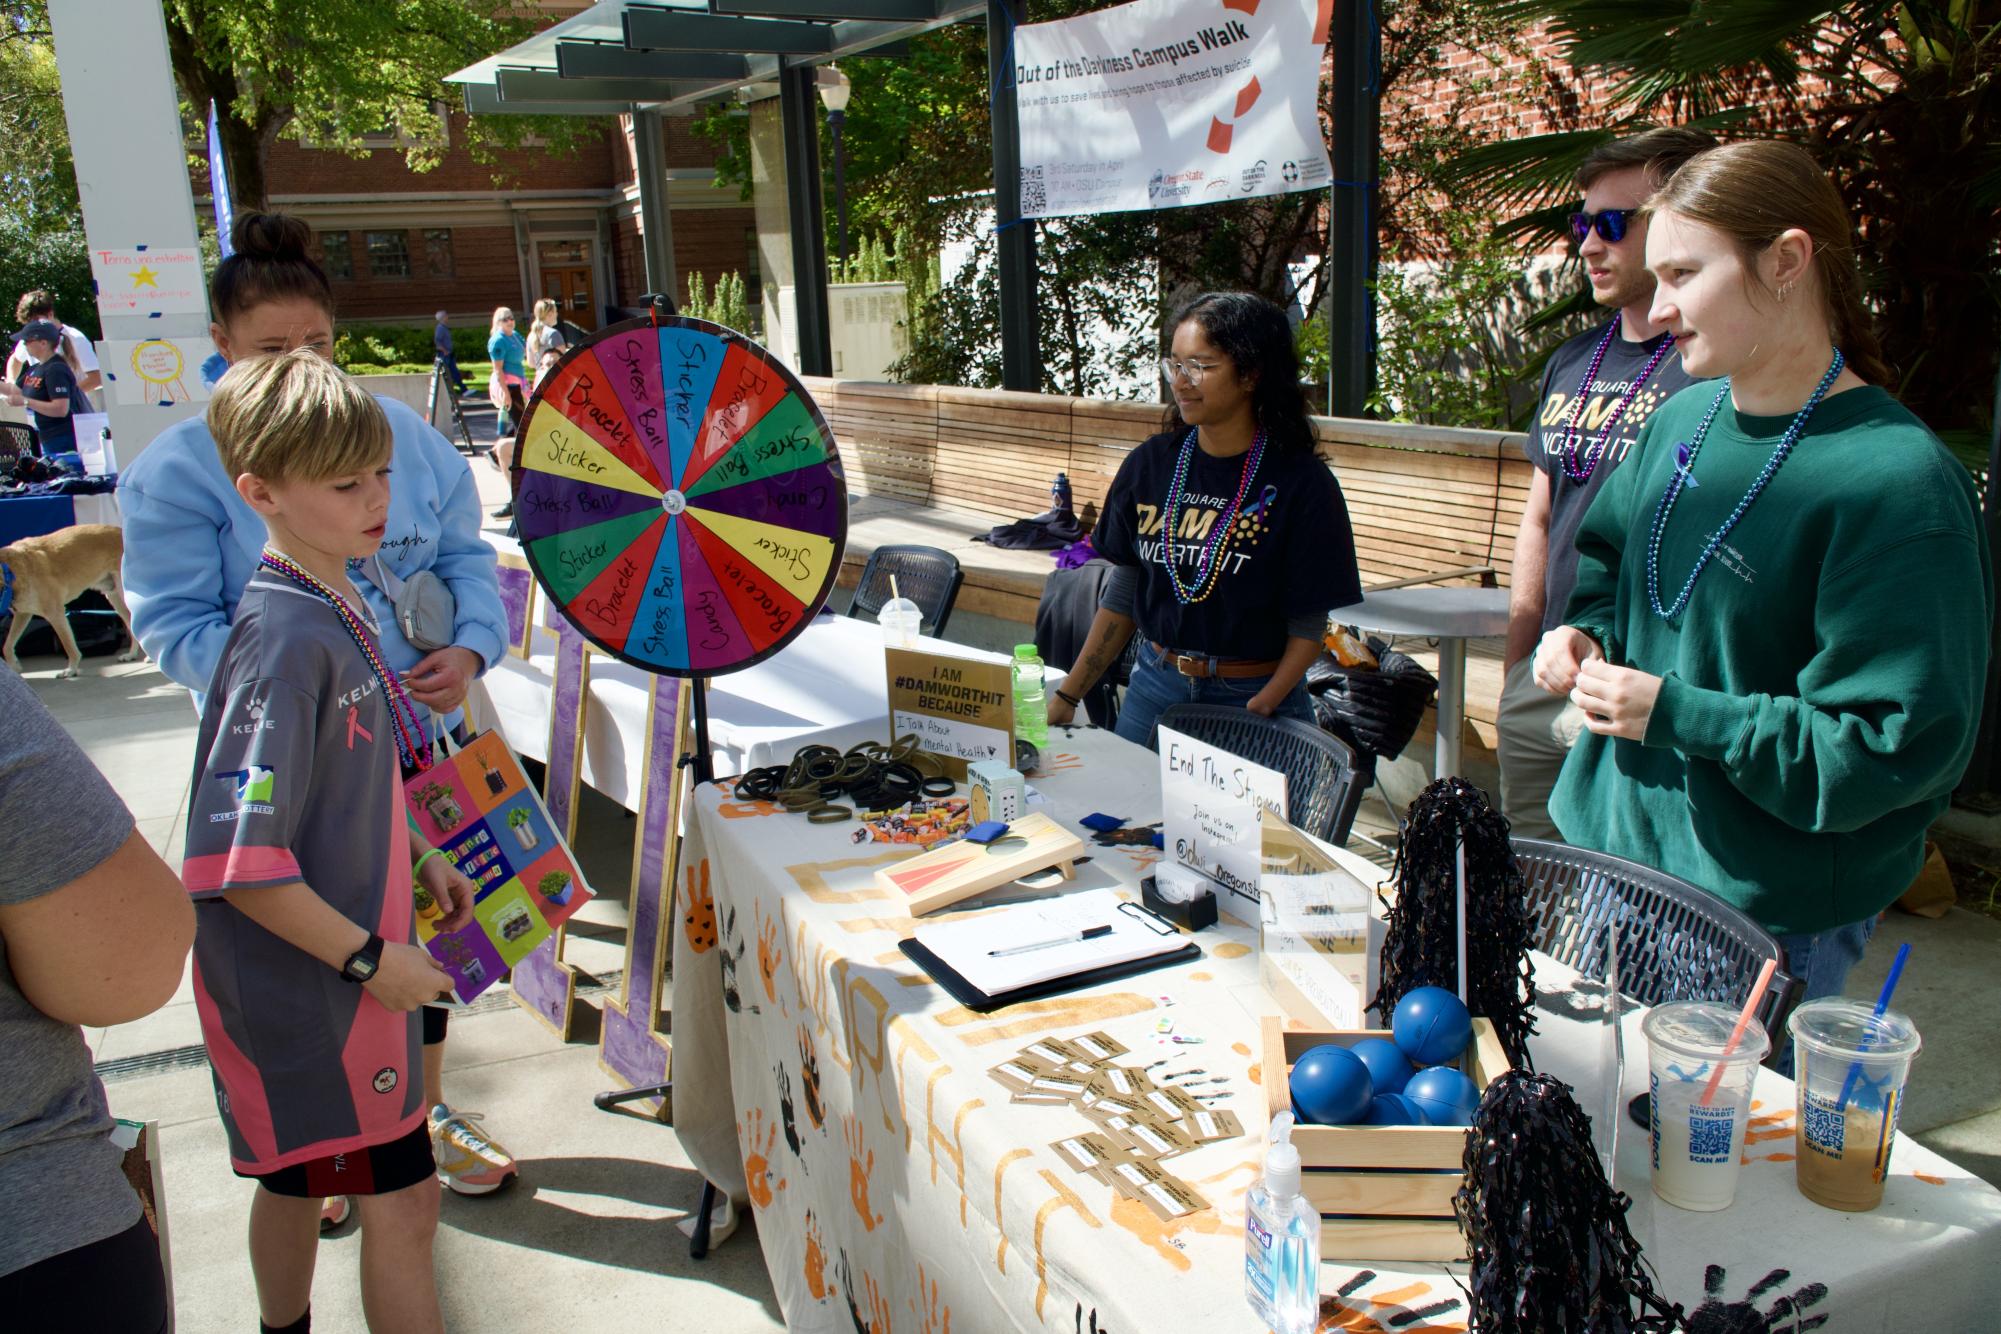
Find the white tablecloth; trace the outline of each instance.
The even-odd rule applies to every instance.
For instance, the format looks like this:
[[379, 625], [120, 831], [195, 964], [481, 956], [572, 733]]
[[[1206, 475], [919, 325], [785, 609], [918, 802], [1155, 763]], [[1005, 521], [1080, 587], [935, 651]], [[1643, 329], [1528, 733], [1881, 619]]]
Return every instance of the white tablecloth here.
[[[914, 924], [872, 876], [907, 851], [850, 842], [853, 825], [817, 825], [712, 785], [695, 794], [675, 920], [674, 1120], [684, 1147], [709, 1178], [757, 1208], [756, 1232], [789, 1328], [812, 1331], [868, 1329], [969, 1330], [1255, 1331], [1242, 1297], [1243, 1193], [1262, 1161], [1257, 1019], [1265, 1009], [1249, 927], [1229, 921], [1201, 936], [1199, 961], [984, 1016], [958, 1006], [896, 950]], [[1539, 960], [1543, 1031], [1532, 1045], [1539, 1064], [1576, 1085], [1586, 1111], [1618, 1122], [1617, 1183], [1636, 1199], [1632, 1222], [1667, 1293], [1711, 1332], [1989, 1330], [2001, 1308], [2001, 1193], [1901, 1137], [1884, 1205], [1868, 1215], [1839, 1214], [1808, 1203], [1792, 1186], [1793, 1102], [1790, 1082], [1761, 1073], [1759, 1117], [1736, 1205], [1721, 1214], [1689, 1214], [1655, 1202], [1647, 1184], [1644, 1137], [1612, 1109], [1608, 1024], [1593, 1022], [1599, 998], [1552, 961]], [[1090, 1126], [1072, 1107], [1016, 1105], [985, 1071], [1037, 1036], [1108, 1031], [1146, 1062], [1164, 1055], [1223, 1079], [1248, 1134], [1168, 1161], [1214, 1206], [1168, 1223], [1063, 1163], [1049, 1145]], [[1463, 1330], [1468, 1318], [1453, 1265], [1327, 1263], [1321, 1276], [1326, 1330]], [[1100, 810], [1145, 823], [1160, 811], [1156, 757], [1100, 731], [1053, 734], [1048, 771], [1034, 778], [1060, 822]], [[1155, 852], [1094, 845], [1076, 884], [1134, 888]], [[1625, 1094], [1644, 1079], [1644, 1050], [1631, 1014]], [[1162, 1048], [1155, 1027], [1164, 1018], [1201, 1044]]]

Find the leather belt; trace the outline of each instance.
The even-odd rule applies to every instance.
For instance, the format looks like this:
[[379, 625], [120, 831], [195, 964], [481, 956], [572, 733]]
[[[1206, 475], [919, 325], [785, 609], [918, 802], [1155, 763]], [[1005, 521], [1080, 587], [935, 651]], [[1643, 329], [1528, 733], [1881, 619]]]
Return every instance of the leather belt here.
[[1182, 675], [1195, 679], [1226, 678], [1242, 678], [1272, 675], [1281, 664], [1278, 660], [1261, 661], [1217, 659], [1204, 655], [1181, 653], [1149, 640], [1149, 645]]

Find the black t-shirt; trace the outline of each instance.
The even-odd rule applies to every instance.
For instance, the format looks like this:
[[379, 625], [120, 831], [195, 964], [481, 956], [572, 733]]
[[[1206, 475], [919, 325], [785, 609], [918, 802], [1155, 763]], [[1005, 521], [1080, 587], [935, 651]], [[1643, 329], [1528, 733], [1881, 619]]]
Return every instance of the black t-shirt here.
[[58, 354], [23, 371], [18, 384], [25, 398], [48, 402], [66, 398], [70, 404], [70, 415], [55, 417], [29, 412], [43, 454], [75, 451], [74, 414], [93, 410], [89, 402], [81, 390], [69, 365]]
[[[1535, 415], [1524, 449], [1529, 462], [1550, 476], [1551, 498], [1542, 632], [1558, 626], [1576, 579], [1576, 536], [1585, 515], [1608, 476], [1626, 459], [1648, 418], [1658, 406], [1693, 382], [1683, 368], [1678, 351], [1668, 350], [1616, 419], [1607, 420], [1633, 382], [1672, 335], [1665, 333], [1643, 343], [1614, 336], [1591, 384], [1581, 389], [1585, 402], [1578, 412], [1576, 399], [1607, 326], [1599, 326], [1573, 337], [1556, 350], [1548, 362]], [[1578, 483], [1565, 473], [1564, 462], [1572, 456], [1568, 437], [1574, 412], [1577, 420], [1573, 468], [1583, 470], [1609, 430], [1611, 437], [1586, 481]]]
[[[1217, 544], [1215, 586], [1207, 598], [1184, 606], [1177, 600], [1163, 560], [1162, 529], [1184, 433], [1154, 435], [1128, 454], [1113, 482], [1092, 540], [1096, 550], [1111, 562], [1140, 570], [1135, 609], [1140, 634], [1171, 649], [1221, 658], [1271, 661], [1285, 652], [1288, 620], [1356, 603], [1361, 597], [1352, 533], [1345, 504], [1331, 471], [1311, 451], [1267, 448], [1246, 491], [1241, 515]], [[1192, 445], [1173, 549], [1184, 587], [1197, 586], [1200, 556], [1218, 518], [1237, 494], [1248, 455], [1218, 460]]]

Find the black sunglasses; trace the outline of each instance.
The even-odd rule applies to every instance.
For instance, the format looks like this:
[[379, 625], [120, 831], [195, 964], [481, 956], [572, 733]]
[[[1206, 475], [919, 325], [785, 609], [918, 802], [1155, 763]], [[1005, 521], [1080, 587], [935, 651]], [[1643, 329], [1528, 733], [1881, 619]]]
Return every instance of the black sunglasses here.
[[1605, 242], [1616, 244], [1625, 238], [1631, 218], [1638, 213], [1639, 209], [1608, 209], [1595, 213], [1579, 211], [1571, 213], [1568, 219], [1570, 231], [1575, 240], [1581, 243], [1593, 228]]

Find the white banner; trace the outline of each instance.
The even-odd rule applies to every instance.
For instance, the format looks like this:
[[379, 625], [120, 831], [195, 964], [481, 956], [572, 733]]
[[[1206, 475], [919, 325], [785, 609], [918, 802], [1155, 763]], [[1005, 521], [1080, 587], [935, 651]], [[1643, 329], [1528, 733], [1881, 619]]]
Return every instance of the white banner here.
[[1318, 117], [1318, 87], [1331, 0], [1138, 0], [1114, 9], [1016, 29], [1015, 53], [1022, 170], [1021, 214], [1030, 218], [1156, 209], [1327, 188], [1332, 177]]

